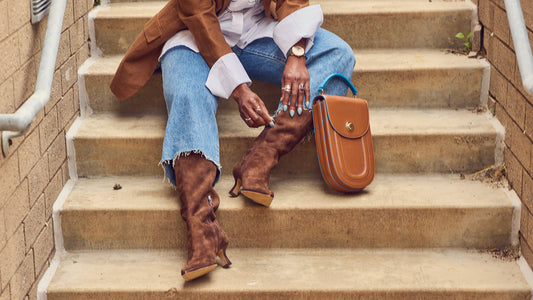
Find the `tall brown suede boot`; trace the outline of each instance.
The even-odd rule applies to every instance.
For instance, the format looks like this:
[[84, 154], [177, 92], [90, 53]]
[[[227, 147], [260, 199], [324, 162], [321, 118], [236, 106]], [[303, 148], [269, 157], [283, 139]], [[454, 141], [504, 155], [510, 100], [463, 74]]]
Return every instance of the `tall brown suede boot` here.
[[266, 127], [262, 132], [254, 141], [252, 145], [244, 155], [240, 161], [236, 163], [233, 169], [233, 175], [235, 180], [235, 184], [229, 193], [232, 197], [236, 197], [241, 193], [248, 198], [255, 202], [263, 205], [269, 207], [274, 196], [273, 192], [269, 188], [269, 179], [271, 170], [277, 165], [280, 158], [292, 150], [300, 141], [313, 127], [312, 116], [311, 110], [306, 110], [300, 115], [296, 115], [291, 118], [288, 111], [279, 113], [274, 119], [275, 123], [275, 127]]
[[226, 268], [231, 264], [225, 253], [228, 242], [228, 238], [216, 219], [215, 213], [220, 203], [220, 198], [212, 186], [216, 177], [216, 166], [210, 161], [195, 153], [181, 157], [175, 161], [175, 171], [178, 194], [181, 201], [181, 216], [187, 225], [188, 255], [188, 260], [181, 273], [186, 282], [204, 275], [217, 267], [216, 256], [220, 258], [222, 266]]

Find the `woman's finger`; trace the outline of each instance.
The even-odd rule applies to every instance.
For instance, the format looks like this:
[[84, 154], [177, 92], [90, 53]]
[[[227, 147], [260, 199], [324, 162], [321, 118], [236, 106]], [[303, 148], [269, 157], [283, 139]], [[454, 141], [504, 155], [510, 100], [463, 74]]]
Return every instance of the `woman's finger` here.
[[247, 114], [252, 120], [251, 121], [251, 127], [258, 127], [266, 124], [262, 117], [257, 113], [259, 113], [257, 110], [257, 105], [254, 104], [254, 102], [250, 102], [249, 105], [246, 106]]
[[253, 111], [248, 107], [250, 107], [249, 100], [247, 100], [239, 106], [239, 109], [240, 115], [243, 120], [248, 127], [258, 127], [258, 125], [256, 125], [256, 120], [261, 119], [256, 116], [258, 115], [253, 115]]
[[266, 107], [263, 102], [264, 101], [259, 100], [258, 102], [257, 100], [258, 106], [256, 107], [256, 111], [261, 118], [265, 121], [265, 125], [267, 125], [271, 127], [275, 126], [274, 125], [273, 119], [270, 116]]
[[281, 89], [281, 101], [283, 106], [282, 107], [283, 111], [287, 111], [288, 109], [289, 100], [290, 96], [291, 89], [291, 85], [286, 83], [284, 80]]
[[303, 111], [304, 100], [305, 96], [305, 85], [304, 83], [300, 83], [298, 86], [298, 96], [297, 111], [298, 115], [301, 115]]
[[310, 99], [310, 84], [309, 79], [305, 84], [305, 89], [304, 94], [305, 92], [305, 97], [306, 105], [307, 109], [312, 109], [312, 100], [314, 99]]
[[294, 82], [291, 85], [290, 104], [290, 109], [289, 107], [290, 112], [290, 116], [293, 117], [294, 116], [296, 111], [296, 107], [298, 103], [298, 83]]
[[253, 123], [252, 118], [249, 117], [244, 115], [241, 112], [241, 117], [247, 126], [252, 127]]

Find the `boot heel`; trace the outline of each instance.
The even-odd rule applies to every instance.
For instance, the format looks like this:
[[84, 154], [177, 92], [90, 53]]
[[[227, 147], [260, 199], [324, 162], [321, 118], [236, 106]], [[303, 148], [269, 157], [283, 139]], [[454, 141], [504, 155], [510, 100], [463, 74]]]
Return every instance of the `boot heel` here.
[[216, 268], [218, 266], [215, 264], [211, 264], [213, 265], [210, 265], [194, 269], [190, 271], [186, 271], [182, 270], [181, 274], [185, 281], [190, 281], [202, 276], [203, 276]]
[[254, 202], [262, 205], [266, 207], [270, 207], [271, 204], [273, 199], [273, 194], [266, 194], [259, 192], [243, 189], [242, 192], [243, 195], [248, 198]]
[[229, 193], [231, 197], [236, 197], [240, 194], [240, 190], [242, 185], [242, 182], [241, 178], [235, 178], [235, 183], [233, 187], [229, 192]]
[[223, 248], [222, 250], [221, 248], [217, 254], [221, 262], [221, 264], [223, 268], [227, 268], [232, 264], [228, 257], [227, 258], [226, 252], [226, 248]]

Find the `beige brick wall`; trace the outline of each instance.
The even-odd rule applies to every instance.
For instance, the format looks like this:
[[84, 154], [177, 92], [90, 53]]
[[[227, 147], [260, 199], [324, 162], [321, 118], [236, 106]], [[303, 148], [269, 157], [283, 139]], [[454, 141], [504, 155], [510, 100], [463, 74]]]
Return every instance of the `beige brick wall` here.
[[[488, 59], [492, 66], [491, 70], [490, 91], [490, 108], [506, 129], [504, 158], [508, 173], [508, 180], [522, 201], [522, 211], [520, 235], [522, 253], [533, 268], [533, 141], [533, 96], [529, 96], [523, 89], [515, 55], [503, 0], [478, 0], [479, 18], [484, 27], [483, 44]], [[522, 7], [528, 30], [530, 41], [533, 47], [533, 0], [521, 0]]]
[[[89, 57], [88, 30], [88, 11], [92, 8], [93, 0], [68, 0], [67, 4], [50, 101], [38, 115], [25, 136], [14, 139], [9, 157], [0, 156], [0, 299], [36, 299], [37, 285], [48, 266], [54, 253], [53, 226], [51, 217], [53, 204], [69, 177], [68, 173], [65, 134], [79, 113], [77, 68]], [[30, 24], [30, 0], [0, 0], [0, 113], [12, 113], [32, 95], [34, 87], [48, 18], [35, 25]]]

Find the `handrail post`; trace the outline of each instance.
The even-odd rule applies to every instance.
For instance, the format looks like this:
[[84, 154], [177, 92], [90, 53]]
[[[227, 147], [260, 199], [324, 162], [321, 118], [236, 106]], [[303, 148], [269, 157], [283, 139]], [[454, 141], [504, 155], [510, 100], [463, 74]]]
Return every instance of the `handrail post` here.
[[47, 23], [45, 38], [42, 49], [41, 59], [34, 92], [32, 96], [13, 114], [0, 114], [0, 130], [2, 130], [2, 149], [5, 157], [9, 154], [10, 139], [22, 135], [27, 131], [36, 115], [44, 108], [50, 97], [58, 50], [66, 5], [66, 0], [52, 0]]
[[512, 38], [523, 86], [527, 93], [533, 96], [533, 56], [531, 48], [520, 2], [520, 0], [504, 0]]

